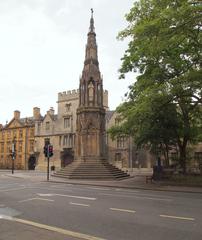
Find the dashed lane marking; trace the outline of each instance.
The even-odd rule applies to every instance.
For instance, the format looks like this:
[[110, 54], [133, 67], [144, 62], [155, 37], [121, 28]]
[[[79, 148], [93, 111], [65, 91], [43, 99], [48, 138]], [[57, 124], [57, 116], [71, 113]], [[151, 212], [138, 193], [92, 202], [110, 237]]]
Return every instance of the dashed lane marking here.
[[78, 203], [70, 202], [71, 205], [75, 205], [80, 206], [89, 207], [91, 205]]
[[112, 208], [109, 209], [113, 211], [118, 211], [131, 213], [135, 213], [137, 211], [126, 209]]
[[53, 202], [55, 201], [51, 199], [41, 198], [31, 198], [27, 199], [18, 201], [19, 203], [31, 201], [36, 200], [46, 201]]
[[4, 216], [1, 216], [1, 218], [12, 221], [24, 224], [31, 226], [38, 227], [36, 228], [45, 229], [54, 232], [68, 236], [74, 237], [79, 239], [88, 240], [107, 240], [105, 239], [94, 236], [89, 235], [81, 233], [68, 230], [56, 227], [43, 224], [42, 224], [35, 222], [27, 220], [17, 218], [13, 218]]
[[91, 201], [96, 200], [96, 198], [88, 197], [81, 196], [69, 195], [60, 194], [50, 193], [51, 194], [47, 193], [49, 194], [37, 193], [38, 196], [58, 196], [72, 198], [82, 199], [89, 200], [93, 200]]
[[140, 196], [132, 195], [123, 195], [113, 194], [103, 193], [99, 193], [99, 195], [113, 196], [116, 197], [132, 198], [140, 199], [153, 200], [161, 201], [165, 201], [169, 202], [174, 200], [172, 199], [161, 198], [149, 197]]
[[160, 215], [160, 217], [167, 218], [177, 219], [182, 220], [194, 221], [195, 219], [194, 218], [186, 217], [177, 216], [165, 215]]
[[24, 187], [20, 187], [22, 188], [14, 188], [8, 189], [0, 190], [0, 192], [7, 192], [14, 191], [25, 190], [27, 188]]

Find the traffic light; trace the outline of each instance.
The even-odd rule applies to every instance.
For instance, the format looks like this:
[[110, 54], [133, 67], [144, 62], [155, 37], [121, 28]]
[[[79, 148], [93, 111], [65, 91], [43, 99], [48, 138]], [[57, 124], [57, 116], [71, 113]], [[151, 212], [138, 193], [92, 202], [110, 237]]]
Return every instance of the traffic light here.
[[45, 145], [44, 148], [44, 153], [45, 157], [52, 157], [53, 155], [53, 146], [49, 144], [47, 145]]
[[45, 157], [48, 157], [48, 145], [45, 145], [44, 148], [44, 153]]
[[53, 145], [48, 145], [48, 156], [51, 157], [53, 156]]

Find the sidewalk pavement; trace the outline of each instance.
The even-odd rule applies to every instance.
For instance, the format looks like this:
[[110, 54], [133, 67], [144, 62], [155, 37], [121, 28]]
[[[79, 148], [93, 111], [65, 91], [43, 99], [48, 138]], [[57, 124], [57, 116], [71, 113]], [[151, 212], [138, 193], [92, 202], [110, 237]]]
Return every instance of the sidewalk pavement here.
[[56, 240], [54, 239], [61, 240], [78, 240], [82, 238], [71, 237], [57, 232], [56, 232], [43, 229], [33, 226], [28, 225], [21, 223], [0, 218], [0, 239], [3, 240], [14, 240], [18, 239], [23, 240], [35, 240], [39, 239], [46, 240]]
[[[83, 185], [99, 186], [106, 187], [120, 188], [133, 189], [140, 189], [158, 191], [167, 191], [178, 192], [197, 193], [201, 193], [202, 195], [202, 188], [200, 187], [176, 186], [167, 185], [166, 183], [162, 182], [154, 181], [146, 183], [146, 176], [144, 175], [138, 175], [133, 177], [122, 180], [109, 180], [105, 181], [97, 180], [77, 180], [62, 178], [51, 176], [49, 182], [68, 184]], [[7, 171], [4, 172], [0, 170], [0, 175], [3, 175], [9, 177], [13, 177], [26, 179], [30, 179], [30, 180], [35, 182], [36, 181], [47, 181], [47, 177], [46, 172], [34, 171], [17, 171], [13, 174]]]

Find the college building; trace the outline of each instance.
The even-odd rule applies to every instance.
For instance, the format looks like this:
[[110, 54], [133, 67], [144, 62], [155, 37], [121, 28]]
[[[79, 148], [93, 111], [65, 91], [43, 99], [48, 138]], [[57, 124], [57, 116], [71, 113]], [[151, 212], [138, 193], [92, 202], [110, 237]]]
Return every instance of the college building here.
[[[47, 160], [44, 154], [44, 146], [48, 143], [52, 144], [54, 154], [50, 160], [50, 165], [58, 169], [63, 168], [76, 160], [82, 162], [106, 160], [111, 164], [123, 170], [138, 172], [145, 170], [151, 170], [156, 163], [156, 156], [152, 155], [147, 148], [137, 149], [131, 137], [123, 135], [112, 140], [107, 131], [110, 127], [120, 123], [120, 118], [116, 111], [109, 110], [108, 102], [109, 92], [103, 89], [103, 80], [99, 68], [96, 38], [93, 15], [91, 15], [89, 31], [87, 35], [87, 41], [85, 53], [84, 65], [78, 88], [77, 90], [66, 91], [58, 93], [57, 102], [57, 112], [51, 107], [43, 117], [38, 107], [33, 107], [33, 116], [21, 119], [19, 111], [15, 111], [12, 119], [4, 125], [0, 124], [0, 169], [10, 169], [12, 166], [12, 146], [15, 146], [16, 155], [14, 161], [15, 169], [43, 170], [47, 170]], [[189, 163], [190, 169], [202, 169], [202, 143], [196, 146], [190, 147], [190, 161]], [[170, 151], [170, 164], [174, 164], [178, 156], [177, 151]], [[164, 164], [163, 156], [161, 156], [162, 164]]]

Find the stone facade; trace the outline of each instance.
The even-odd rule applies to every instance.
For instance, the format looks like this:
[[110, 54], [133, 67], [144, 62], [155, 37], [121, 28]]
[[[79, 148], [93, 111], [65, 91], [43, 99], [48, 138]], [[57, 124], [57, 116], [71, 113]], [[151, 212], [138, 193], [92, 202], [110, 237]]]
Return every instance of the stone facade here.
[[[50, 159], [50, 163], [58, 169], [65, 166], [73, 161], [75, 153], [75, 145], [76, 123], [76, 112], [79, 105], [79, 90], [74, 90], [58, 93], [57, 108], [57, 115], [52, 108], [48, 111], [45, 116], [38, 121], [35, 122], [35, 149], [37, 158], [37, 162], [36, 169], [41, 170], [45, 170], [47, 166], [47, 161], [43, 153], [43, 148], [46, 141], [48, 141], [53, 145], [54, 151], [54, 155]], [[104, 105], [105, 109], [108, 110], [108, 91], [105, 90], [103, 93]]]
[[16, 156], [14, 161], [14, 165], [15, 169], [35, 169], [35, 156], [34, 143], [35, 145], [34, 138], [34, 123], [39, 116], [35, 115], [35, 108], [33, 111], [33, 117], [25, 118], [20, 118], [20, 111], [14, 111], [14, 116], [12, 120], [4, 126], [0, 125], [0, 169], [12, 169], [12, 157], [11, 152], [12, 144], [15, 144]]
[[[107, 158], [110, 163], [120, 168], [126, 168], [124, 169], [133, 168], [152, 168], [153, 165], [155, 161], [154, 156], [151, 155], [148, 150], [144, 149], [137, 149], [133, 142], [132, 138], [125, 135], [115, 138], [113, 141], [107, 133], [107, 140], [106, 138], [107, 148]], [[115, 111], [108, 111], [106, 114], [106, 129], [108, 129], [115, 125], [117, 125], [121, 123], [119, 114]]]

